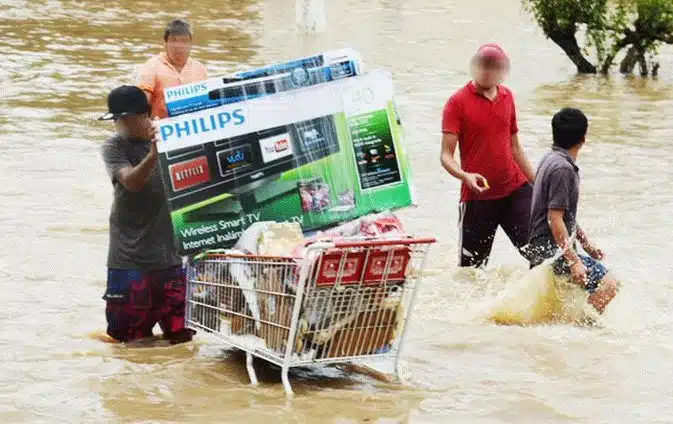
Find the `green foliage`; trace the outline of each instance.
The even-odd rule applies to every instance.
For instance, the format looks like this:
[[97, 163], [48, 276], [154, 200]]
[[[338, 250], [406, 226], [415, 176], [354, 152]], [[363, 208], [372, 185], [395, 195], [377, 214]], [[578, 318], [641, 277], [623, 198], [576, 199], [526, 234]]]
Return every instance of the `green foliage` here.
[[555, 27], [564, 29], [573, 28], [577, 25], [600, 20], [603, 13], [603, 9], [607, 0], [523, 0], [526, 8], [534, 17], [537, 22], [545, 32], [553, 31]]
[[589, 52], [593, 53], [595, 64], [606, 73], [617, 55], [626, 48], [633, 49], [639, 60], [645, 61], [645, 55], [656, 57], [657, 50], [662, 43], [673, 44], [673, 0], [523, 0], [524, 6], [547, 36], [562, 47], [567, 55], [571, 56], [567, 46], [563, 46], [569, 38], [579, 45], [576, 39], [578, 33], [583, 32], [586, 38], [581, 48], [584, 56], [589, 56]]

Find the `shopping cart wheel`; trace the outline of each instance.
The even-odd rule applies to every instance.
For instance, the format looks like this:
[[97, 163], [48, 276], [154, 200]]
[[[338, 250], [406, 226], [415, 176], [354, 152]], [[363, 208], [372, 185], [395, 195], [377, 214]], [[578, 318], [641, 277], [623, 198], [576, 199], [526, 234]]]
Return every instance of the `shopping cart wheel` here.
[[258, 385], [258, 381], [256, 375], [253, 365], [253, 356], [248, 352], [246, 352], [246, 364], [247, 370], [251, 383], [251, 385], [255, 386]]

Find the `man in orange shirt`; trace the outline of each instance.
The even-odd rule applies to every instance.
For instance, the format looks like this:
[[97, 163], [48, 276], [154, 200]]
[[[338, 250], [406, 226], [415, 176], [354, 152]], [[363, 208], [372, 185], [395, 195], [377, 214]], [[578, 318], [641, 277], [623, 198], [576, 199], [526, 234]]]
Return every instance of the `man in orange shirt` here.
[[198, 61], [190, 57], [193, 32], [190, 24], [183, 20], [178, 19], [169, 23], [164, 34], [165, 50], [147, 61], [140, 69], [140, 74], [138, 86], [145, 92], [151, 105], [151, 115], [160, 119], [168, 117], [168, 113], [165, 102], [164, 89], [207, 79], [207, 73], [204, 66]]

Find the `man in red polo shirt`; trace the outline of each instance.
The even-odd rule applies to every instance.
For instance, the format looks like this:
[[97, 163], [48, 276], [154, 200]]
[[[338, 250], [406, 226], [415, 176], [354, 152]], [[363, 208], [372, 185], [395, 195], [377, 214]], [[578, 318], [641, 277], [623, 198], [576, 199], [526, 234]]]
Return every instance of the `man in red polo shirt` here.
[[[509, 69], [509, 60], [502, 48], [495, 44], [486, 44], [478, 49], [471, 62], [473, 80], [453, 94], [446, 103], [443, 111], [441, 163], [448, 173], [462, 181], [459, 214], [459, 265], [465, 267], [482, 267], [487, 264], [496, 232], [499, 225], [524, 257], [528, 238], [532, 190], [535, 172], [518, 139], [518, 129], [514, 98], [509, 89], [501, 85]], [[453, 158], [457, 145], [460, 151], [460, 164]]]

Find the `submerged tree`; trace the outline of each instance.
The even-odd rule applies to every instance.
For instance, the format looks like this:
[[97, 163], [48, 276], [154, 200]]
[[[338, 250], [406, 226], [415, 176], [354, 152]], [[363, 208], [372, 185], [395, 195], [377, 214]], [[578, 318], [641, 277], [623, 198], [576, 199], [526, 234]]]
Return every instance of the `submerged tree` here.
[[[607, 74], [620, 53], [625, 52], [619, 67], [621, 73], [630, 74], [638, 64], [641, 76], [656, 76], [659, 65], [655, 61], [659, 47], [663, 44], [673, 44], [673, 0], [523, 0], [524, 5], [533, 16], [545, 35], [561, 48], [575, 65], [579, 73], [598, 73]], [[593, 50], [594, 55], [588, 54]]]

